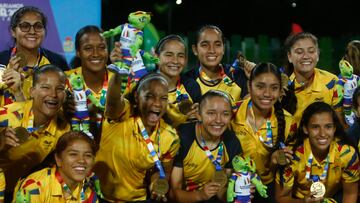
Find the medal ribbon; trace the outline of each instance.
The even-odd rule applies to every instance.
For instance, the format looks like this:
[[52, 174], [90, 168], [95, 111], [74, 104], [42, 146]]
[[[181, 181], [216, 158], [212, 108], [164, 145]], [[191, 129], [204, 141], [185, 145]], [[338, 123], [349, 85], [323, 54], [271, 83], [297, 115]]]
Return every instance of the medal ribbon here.
[[[269, 116], [266, 121], [266, 140], [264, 140], [262, 136], [261, 137], [260, 133], [258, 129], [256, 133], [258, 134], [258, 135], [261, 142], [270, 147], [273, 147], [273, 139], [272, 128], [270, 118], [270, 116]], [[252, 106], [252, 102], [250, 101], [248, 104], [248, 106], [250, 113], [254, 120], [254, 125], [255, 123], [255, 117]]]
[[41, 128], [45, 126], [47, 124], [44, 124], [38, 127], [34, 127], [34, 115], [32, 109], [31, 109], [29, 113], [29, 119], [28, 123], [27, 128], [26, 128], [29, 133], [32, 133]]
[[136, 121], [139, 127], [143, 138], [152, 157], [158, 170], [159, 170], [159, 175], [161, 179], [165, 179], [165, 172], [159, 159], [160, 153], [160, 128], [159, 124], [157, 124], [156, 129], [157, 129], [156, 131], [158, 139], [158, 152], [156, 152], [151, 140], [146, 129], [143, 124], [140, 117], [138, 117]]
[[[104, 79], [101, 92], [100, 99], [99, 98], [99, 103], [101, 107], [105, 107], [106, 101], [106, 97], [108, 86], [108, 75], [106, 70], [105, 72]], [[96, 115], [96, 124], [98, 128], [100, 128], [102, 120], [103, 114], [102, 112], [97, 112]]]
[[[220, 72], [221, 80], [223, 80], [226, 85], [230, 86], [233, 82], [225, 73], [223, 66], [220, 64], [219, 63], [220, 68]], [[218, 82], [219, 80], [220, 79], [216, 79], [214, 80], [209, 78], [206, 73], [202, 70], [201, 66], [200, 65], [199, 71], [200, 77], [207, 82], [210, 82], [208, 83], [214, 84]]]
[[[313, 155], [314, 154], [310, 153], [305, 170], [306, 172], [306, 177], [309, 181], [311, 178], [311, 168], [313, 159]], [[328, 154], [326, 158], [324, 169], [321, 176], [320, 175], [320, 180], [324, 181], [326, 179], [329, 166], [330, 159], [329, 154]], [[312, 179], [314, 180], [314, 176]], [[317, 177], [316, 175], [315, 177]]]
[[219, 145], [219, 148], [218, 153], [216, 159], [214, 157], [206, 144], [206, 143], [202, 135], [201, 134], [201, 128], [200, 124], [197, 124], [198, 130], [199, 128], [198, 132], [200, 132], [200, 136], [202, 143], [201, 142], [202, 147], [204, 150], [206, 155], [215, 166], [216, 171], [221, 171], [222, 169], [221, 163], [223, 152], [223, 142], [221, 141]]
[[[67, 193], [71, 195], [72, 195], [72, 193], [69, 186], [67, 186], [67, 185], [64, 181], [60, 173], [58, 172], [60, 171], [56, 171], [55, 174], [55, 176], [58, 181], [62, 186], [62, 189]], [[80, 202], [86, 201], [85, 200], [85, 193], [84, 188], [83, 186], [80, 194]]]

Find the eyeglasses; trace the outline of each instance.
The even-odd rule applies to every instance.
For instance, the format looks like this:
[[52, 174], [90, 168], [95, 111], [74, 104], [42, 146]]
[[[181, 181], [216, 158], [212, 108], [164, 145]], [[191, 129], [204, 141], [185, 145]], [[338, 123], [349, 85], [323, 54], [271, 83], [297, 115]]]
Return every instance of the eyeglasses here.
[[38, 22], [34, 23], [36, 24], [31, 25], [31, 24], [27, 22], [23, 22], [18, 24], [19, 29], [23, 32], [29, 32], [32, 26], [35, 32], [42, 32], [44, 29], [44, 25], [42, 23]]

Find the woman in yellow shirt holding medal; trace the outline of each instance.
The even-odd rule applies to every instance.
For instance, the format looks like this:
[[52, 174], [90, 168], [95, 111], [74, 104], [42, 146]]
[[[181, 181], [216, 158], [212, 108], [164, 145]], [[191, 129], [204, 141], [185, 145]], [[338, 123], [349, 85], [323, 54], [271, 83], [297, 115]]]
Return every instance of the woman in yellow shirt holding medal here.
[[232, 163], [231, 162], [234, 156], [241, 153], [241, 149], [239, 141], [233, 133], [227, 128], [232, 116], [231, 105], [231, 100], [227, 94], [217, 90], [210, 90], [202, 96], [199, 106], [199, 122], [189, 123], [181, 125], [178, 127], [181, 141], [181, 146], [178, 154], [175, 159], [174, 167], [172, 171], [171, 179], [172, 193], [172, 198], [180, 202], [221, 202], [225, 199], [224, 192], [226, 191], [227, 179], [227, 175], [231, 174]]
[[303, 114], [298, 130], [297, 141], [294, 147], [294, 153], [292, 163], [277, 175], [276, 184], [276, 198], [279, 203], [286, 202], [334, 202], [333, 198], [335, 194], [342, 190], [342, 200], [339, 202], [353, 203], [357, 203], [359, 174], [359, 157], [355, 145], [351, 144], [335, 112], [330, 105], [323, 102], [315, 102], [307, 107]]
[[[41, 66], [48, 64], [53, 64], [64, 70], [68, 70], [68, 66], [64, 57], [40, 46], [46, 37], [47, 18], [43, 12], [38, 8], [31, 6], [25, 6], [18, 9], [12, 16], [10, 22], [10, 29], [14, 42], [14, 46], [10, 49], [0, 52], [0, 64], [8, 66], [5, 72], [7, 72], [9, 77], [20, 79], [14, 72], [15, 71], [22, 74], [21, 92], [23, 95], [19, 96], [19, 92], [14, 92], [14, 89], [1, 88], [0, 93], [0, 106], [2, 106], [13, 103], [15, 101], [23, 101], [25, 95], [25, 99], [30, 99], [30, 89], [32, 85], [32, 77], [33, 71]], [[8, 85], [9, 85], [9, 81], [3, 81]]]
[[238, 103], [238, 108], [234, 118], [231, 124], [233, 130], [240, 141], [244, 155], [253, 159], [256, 165], [256, 172], [260, 177], [263, 183], [268, 186], [269, 199], [265, 199], [259, 196], [255, 195], [254, 202], [273, 202], [274, 182], [275, 172], [279, 165], [285, 165], [290, 162], [292, 156], [292, 151], [284, 146], [290, 133], [296, 130], [296, 124], [293, 123], [291, 115], [281, 108], [281, 104], [278, 101], [282, 91], [281, 74], [278, 68], [274, 65], [270, 63], [258, 63], [253, 69], [250, 75], [249, 84], [249, 88], [250, 98]]
[[176, 131], [162, 120], [162, 117], [166, 111], [168, 100], [168, 84], [166, 79], [161, 75], [157, 73], [151, 73], [141, 78], [130, 97], [133, 101], [130, 103], [137, 106], [133, 109], [132, 117], [129, 117], [129, 103], [124, 100], [121, 92], [122, 76], [117, 74], [112, 77], [109, 82], [105, 115], [106, 118], [103, 123], [101, 140], [100, 141], [100, 148], [97, 153], [95, 171], [99, 177], [102, 189], [105, 199], [112, 202], [117, 201], [127, 201], [145, 202], [152, 197], [146, 195], [148, 190], [154, 199], [154, 197], [165, 200], [169, 187], [167, 180], [172, 166], [172, 161], [179, 148], [179, 139]]
[[167, 79], [169, 86], [169, 104], [167, 108], [166, 120], [174, 127], [191, 119], [196, 119], [195, 116], [197, 109], [197, 104], [200, 100], [201, 94], [200, 86], [198, 84], [194, 79], [190, 78], [183, 77], [181, 73], [185, 67], [187, 60], [187, 51], [186, 46], [184, 40], [180, 36], [171, 34], [165, 37], [160, 40], [157, 45], [155, 51], [159, 58], [158, 68], [161, 74]]

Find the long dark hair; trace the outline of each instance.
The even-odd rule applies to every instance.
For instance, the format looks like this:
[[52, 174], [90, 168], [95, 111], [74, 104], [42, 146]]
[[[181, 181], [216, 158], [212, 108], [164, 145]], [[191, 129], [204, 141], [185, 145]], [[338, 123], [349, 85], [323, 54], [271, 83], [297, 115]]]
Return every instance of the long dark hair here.
[[348, 61], [353, 67], [354, 71], [354, 74], [359, 75], [360, 73], [360, 41], [358, 40], [351, 40], [347, 45], [345, 52], [344, 59]]
[[[285, 73], [289, 76], [294, 72], [294, 68], [293, 64], [289, 62], [287, 58], [287, 54], [291, 52], [291, 49], [296, 42], [303, 39], [308, 39], [312, 40], [312, 41], [318, 49], [318, 40], [316, 36], [310, 33], [306, 32], [303, 32], [292, 35], [289, 35], [287, 39], [285, 41], [284, 46], [286, 61], [284, 66], [285, 70]], [[283, 108], [292, 114], [296, 113], [297, 105], [297, 99], [295, 93], [295, 83], [293, 80], [288, 86], [288, 90], [285, 91], [285, 95], [282, 99], [282, 104]]]
[[304, 110], [300, 123], [300, 124], [294, 137], [296, 138], [294, 148], [293, 146], [293, 151], [295, 151], [303, 142], [308, 136], [304, 131], [303, 128], [308, 126], [310, 120], [313, 115], [321, 113], [328, 113], [331, 115], [334, 125], [336, 129], [334, 135], [334, 139], [336, 138], [344, 144], [350, 145], [350, 146], [354, 147], [357, 152], [358, 152], [356, 145], [349, 137], [341, 124], [339, 119], [334, 110], [329, 104], [322, 102], [315, 102], [311, 104]]
[[[258, 63], [252, 70], [250, 76], [249, 81], [250, 87], [252, 82], [257, 76], [258, 76], [265, 73], [269, 73], [273, 74], [278, 80], [281, 88], [281, 73], [279, 69], [274, 64], [270, 63]], [[277, 120], [278, 126], [278, 136], [275, 143], [273, 143], [274, 147], [274, 150], [278, 148], [279, 148], [280, 142], [284, 142], [285, 140], [285, 127], [286, 125], [284, 113], [281, 103], [278, 100], [274, 105], [275, 111], [275, 115]]]

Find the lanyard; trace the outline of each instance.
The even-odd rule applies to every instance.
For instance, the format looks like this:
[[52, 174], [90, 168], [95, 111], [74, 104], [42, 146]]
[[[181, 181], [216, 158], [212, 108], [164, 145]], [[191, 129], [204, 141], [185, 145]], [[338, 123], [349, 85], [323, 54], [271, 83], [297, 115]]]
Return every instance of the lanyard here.
[[45, 126], [46, 124], [41, 125], [38, 127], [34, 127], [34, 116], [32, 108], [29, 113], [29, 119], [28, 123], [27, 128], [26, 128], [29, 133], [32, 133], [41, 128]]
[[[225, 74], [224, 69], [221, 64], [219, 64], [220, 68], [220, 72], [221, 80], [223, 80], [226, 85], [231, 86], [231, 84], [233, 81]], [[203, 71], [201, 66], [200, 65], [199, 71], [200, 77], [207, 82], [208, 82], [212, 84], [216, 84], [219, 80], [220, 79], [216, 79], [214, 80], [209, 78], [205, 72]]]
[[[95, 106], [99, 106], [103, 108], [105, 107], [106, 102], [106, 98], [108, 87], [108, 76], [107, 71], [105, 71], [104, 80], [103, 79], [102, 89], [100, 94], [100, 98], [98, 102], [98, 105], [93, 102], [89, 99], [87, 99], [87, 103], [91, 103]], [[101, 112], [97, 112], [96, 115], [96, 124], [98, 128], [100, 128], [103, 116], [103, 113]], [[90, 97], [88, 95], [92, 94], [91, 90], [88, 87], [85, 91], [86, 94], [88, 98]], [[85, 87], [86, 87], [85, 83], [84, 86]]]
[[223, 142], [221, 141], [219, 145], [219, 148], [218, 153], [216, 159], [214, 157], [210, 151], [202, 135], [201, 134], [201, 128], [202, 130], [201, 124], [198, 124], [196, 125], [198, 129], [197, 132], [200, 132], [200, 136], [201, 140], [202, 141], [201, 146], [204, 150], [206, 155], [215, 166], [216, 171], [221, 171], [222, 169], [221, 163], [223, 152]]
[[[273, 147], [273, 136], [271, 122], [269, 118], [271, 117], [269, 116], [266, 121], [266, 140], [260, 135], [260, 131], [258, 130], [256, 130], [258, 135], [261, 142], [270, 147]], [[252, 102], [250, 101], [248, 104], [249, 111], [251, 116], [253, 117], [254, 121], [254, 126], [255, 124], [255, 117], [252, 106]]]
[[160, 178], [163, 179], [166, 177], [165, 174], [165, 172], [162, 165], [160, 159], [159, 161], [160, 151], [160, 127], [158, 123], [156, 127], [157, 130], [156, 130], [158, 141], [158, 152], [156, 152], [151, 140], [142, 122], [140, 117], [139, 116], [136, 120], [137, 123], [139, 127], [143, 138], [152, 157], [155, 163], [155, 164], [159, 171]]
[[[319, 176], [315, 176], [311, 177], [311, 168], [313, 159], [313, 155], [311, 152], [310, 155], [309, 155], [305, 171], [306, 171], [306, 177], [308, 180], [313, 179], [315, 182], [314, 178], [318, 177]], [[329, 154], [328, 154], [326, 158], [324, 169], [321, 176], [320, 175], [320, 180], [324, 181], [326, 179], [329, 166], [330, 159]]]
[[[58, 181], [61, 185], [64, 192], [70, 195], [72, 195], [72, 193], [69, 186], [65, 183], [60, 173], [58, 172], [60, 171], [56, 171], [55, 174], [55, 176]], [[80, 194], [80, 202], [86, 201], [85, 200], [85, 193], [84, 188], [83, 186]]]

